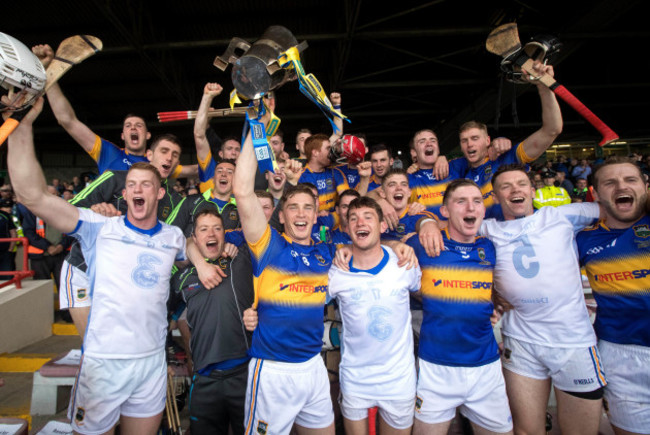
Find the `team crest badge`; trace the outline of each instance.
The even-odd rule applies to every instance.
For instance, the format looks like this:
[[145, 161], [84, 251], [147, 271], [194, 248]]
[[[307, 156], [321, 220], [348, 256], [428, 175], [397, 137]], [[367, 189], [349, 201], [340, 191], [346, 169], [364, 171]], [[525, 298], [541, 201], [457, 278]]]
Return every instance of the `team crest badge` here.
[[228, 260], [224, 258], [220, 258], [219, 261], [219, 266], [224, 270], [226, 269], [228, 262]]
[[86, 299], [87, 295], [87, 289], [83, 288], [81, 288], [77, 290], [77, 298], [78, 300], [82, 300]]
[[420, 397], [416, 396], [415, 408], [417, 412], [421, 410], [423, 400]]
[[166, 220], [166, 219], [168, 216], [170, 211], [170, 207], [167, 206], [163, 208], [162, 215], [162, 220]]
[[75, 416], [75, 420], [78, 424], [79, 423], [83, 422], [85, 415], [85, 411], [83, 408], [79, 407], [77, 407], [77, 410]]
[[486, 256], [485, 252], [483, 248], [478, 248], [477, 251], [478, 255], [480, 259], [480, 260], [484, 261], [486, 257]]
[[484, 172], [486, 176], [490, 176], [492, 172], [492, 170], [491, 165], [487, 165], [484, 170]]
[[263, 421], [259, 421], [258, 424], [257, 429], [257, 433], [261, 435], [266, 435], [267, 431], [268, 425], [267, 423]]
[[403, 234], [405, 231], [405, 225], [402, 223], [401, 223], [397, 225], [396, 230], [399, 234]]
[[324, 257], [323, 257], [319, 254], [315, 254], [315, 257], [317, 260], [321, 265], [325, 265], [327, 262]]
[[229, 219], [232, 221], [237, 221], [238, 217], [237, 212], [233, 210], [229, 214]]
[[643, 225], [633, 226], [634, 232], [637, 237], [646, 238], [650, 237], [650, 227], [646, 224]]

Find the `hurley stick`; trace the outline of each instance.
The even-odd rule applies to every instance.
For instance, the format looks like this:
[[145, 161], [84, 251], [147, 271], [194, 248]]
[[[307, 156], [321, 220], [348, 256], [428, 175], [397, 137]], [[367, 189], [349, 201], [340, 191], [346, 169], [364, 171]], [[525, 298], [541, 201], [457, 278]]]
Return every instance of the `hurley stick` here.
[[[197, 115], [197, 111], [171, 111], [169, 112], [159, 112], [157, 114], [159, 122], [166, 122], [186, 120], [195, 119]], [[243, 116], [246, 112], [247, 107], [237, 107], [233, 109], [228, 108], [218, 109], [209, 109], [207, 116], [209, 118], [233, 116]]]
[[[46, 70], [46, 82], [44, 90], [45, 92], [64, 75], [72, 66], [81, 62], [102, 49], [103, 47], [102, 41], [96, 37], [88, 35], [77, 35], [64, 39], [56, 50], [55, 56]], [[0, 145], [2, 145], [7, 138], [15, 129], [30, 109], [28, 108], [19, 112], [14, 112], [0, 127]]]
[[[490, 52], [505, 58], [515, 54], [513, 61], [514, 63], [530, 74], [533, 70], [534, 61], [530, 58], [522, 48], [519, 37], [516, 23], [509, 23], [498, 27], [489, 34], [486, 43], [486, 49]], [[542, 83], [548, 87], [558, 96], [568, 104], [575, 110], [594, 127], [600, 132], [602, 138], [598, 145], [601, 147], [620, 138], [619, 136], [588, 108], [562, 85], [557, 82], [553, 77], [545, 74], [538, 78]]]

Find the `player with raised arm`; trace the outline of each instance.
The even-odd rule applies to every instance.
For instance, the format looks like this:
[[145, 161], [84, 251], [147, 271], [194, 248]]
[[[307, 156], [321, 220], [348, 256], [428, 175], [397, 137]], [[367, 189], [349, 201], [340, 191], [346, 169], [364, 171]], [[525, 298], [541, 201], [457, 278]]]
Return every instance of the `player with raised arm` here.
[[502, 331], [504, 346], [502, 361], [515, 431], [519, 433], [544, 433], [546, 411], [551, 384], [555, 390], [558, 406], [559, 427], [563, 433], [593, 435], [598, 432], [603, 392], [606, 382], [596, 345], [596, 339], [585, 304], [575, 242], [575, 234], [594, 222], [600, 215], [599, 205], [593, 203], [571, 204], [555, 207], [545, 207], [534, 213], [533, 202], [535, 191], [524, 167], [519, 164], [501, 166], [492, 179], [496, 203], [501, 205], [505, 220], [485, 219], [481, 227], [481, 233], [489, 238], [496, 248], [497, 258], [494, 274], [494, 284], [500, 296], [515, 308], [504, 314]]
[[257, 165], [250, 136], [246, 140], [235, 171], [234, 191], [237, 202], [244, 235], [252, 254], [255, 285], [255, 301], [259, 317], [259, 325], [255, 331], [249, 354], [253, 357], [249, 366], [249, 381], [246, 400], [246, 432], [289, 434], [294, 421], [299, 434], [334, 434], [334, 416], [330, 396], [327, 372], [320, 354], [323, 330], [323, 314], [327, 285], [327, 274], [334, 253], [332, 245], [311, 243], [311, 229], [316, 221], [318, 209], [317, 200], [309, 188], [299, 186], [286, 192], [281, 201], [280, 221], [284, 224], [285, 232], [283, 236], [268, 225], [261, 205], [254, 192], [254, 176]]
[[175, 260], [184, 260], [185, 238], [180, 230], [161, 223], [156, 218], [157, 202], [164, 195], [158, 171], [147, 163], [135, 163], [128, 173], [124, 194], [129, 210], [127, 216], [108, 218], [74, 206], [56, 196], [47, 193], [44, 176], [35, 156], [32, 132], [32, 123], [42, 108], [41, 98], [9, 138], [8, 167], [16, 194], [23, 204], [47, 222], [79, 239], [86, 258], [91, 259], [89, 273], [93, 297], [92, 314], [85, 341], [83, 358], [71, 400], [69, 414], [74, 432], [86, 434], [112, 433], [119, 419], [122, 433], [136, 435], [157, 433], [165, 404], [167, 374], [164, 347], [167, 327], [166, 308], [171, 270]]
[[[505, 138], [498, 138], [491, 140], [485, 124], [471, 120], [461, 125], [459, 133], [461, 150], [465, 157], [452, 160], [450, 164], [450, 171], [457, 174], [461, 177], [470, 179], [477, 183], [481, 188], [486, 206], [486, 218], [495, 217], [500, 217], [500, 207], [494, 204], [493, 189], [491, 181], [492, 176], [501, 165], [516, 163], [528, 164], [534, 161], [546, 151], [562, 131], [563, 122], [560, 108], [554, 93], [539, 80], [531, 79], [525, 71], [521, 78], [536, 85], [542, 107], [542, 126], [536, 131], [512, 148], [511, 141]], [[552, 66], [536, 62], [531, 73], [539, 76], [547, 74], [553, 77], [554, 71]]]
[[347, 434], [366, 434], [368, 425], [368, 409], [377, 406], [379, 410], [380, 422], [379, 432], [383, 434], [409, 434], [413, 423], [413, 407], [416, 379], [409, 301], [409, 293], [419, 290], [421, 273], [418, 267], [409, 269], [398, 266], [397, 256], [389, 249], [385, 249], [380, 243], [381, 235], [386, 228], [381, 209], [372, 198], [362, 197], [351, 201], [347, 212], [349, 234], [352, 240], [352, 257], [347, 271], [334, 266], [329, 271], [329, 295], [337, 300], [343, 322], [342, 355], [339, 371], [342, 396], [339, 400]]
[[[57, 121], [66, 131], [93, 159], [97, 163], [100, 174], [108, 170], [127, 170], [134, 162], [147, 162], [145, 154], [147, 143], [152, 134], [148, 131], [145, 120], [140, 115], [128, 114], [124, 119], [121, 137], [125, 145], [124, 149], [118, 147], [114, 144], [100, 137], [86, 125], [78, 119], [70, 103], [63, 93], [57, 82], [48, 89], [47, 94], [48, 101]], [[46, 68], [54, 57], [54, 52], [48, 44], [34, 46], [32, 50], [39, 58]], [[197, 174], [197, 165], [184, 166], [178, 165], [170, 178], [193, 176]]]
[[407, 242], [414, 248], [422, 269], [422, 302], [424, 314], [419, 341], [419, 373], [415, 411], [414, 435], [446, 435], [457, 410], [470, 420], [476, 434], [512, 434], [512, 422], [498, 350], [491, 323], [494, 307], [491, 299], [493, 286], [493, 272], [496, 260], [493, 243], [483, 237], [476, 237], [486, 211], [481, 192], [476, 182], [465, 179], [451, 181], [446, 190], [440, 211], [448, 221], [443, 233], [445, 249], [438, 256], [430, 257], [418, 238], [413, 237]]
[[604, 397], [607, 403], [609, 420], [617, 435], [650, 433], [650, 269], [650, 217], [647, 210], [648, 186], [639, 167], [629, 159], [614, 156], [594, 171], [594, 195], [604, 209], [604, 219], [597, 224], [579, 233], [576, 239], [581, 262], [584, 266], [597, 304], [597, 310], [594, 328], [599, 340], [598, 344], [608, 381]]

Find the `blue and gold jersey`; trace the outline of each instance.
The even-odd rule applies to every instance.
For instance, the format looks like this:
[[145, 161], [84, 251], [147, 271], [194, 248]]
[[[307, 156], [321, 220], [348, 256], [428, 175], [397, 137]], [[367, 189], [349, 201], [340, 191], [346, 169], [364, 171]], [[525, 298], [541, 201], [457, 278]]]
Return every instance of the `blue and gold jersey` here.
[[348, 164], [336, 165], [336, 169], [339, 169], [343, 173], [350, 188], [354, 189], [359, 184], [360, 178], [357, 168], [350, 168]]
[[447, 220], [439, 214], [439, 209], [442, 204], [443, 196], [448, 184], [456, 178], [462, 178], [456, 167], [453, 167], [450, 163], [449, 170], [449, 176], [442, 180], [438, 180], [431, 169], [421, 169], [412, 174], [408, 175], [409, 184], [411, 191], [411, 197], [409, 202], [418, 202], [424, 205], [427, 211], [433, 213], [442, 220]]
[[493, 189], [491, 181], [492, 177], [499, 167], [509, 164], [518, 163], [527, 164], [535, 160], [525, 154], [522, 141], [519, 144], [502, 154], [494, 161], [486, 159], [481, 165], [475, 168], [470, 167], [465, 157], [452, 160], [450, 163], [450, 173], [459, 173], [459, 178], [463, 178], [470, 179], [478, 184], [482, 193], [486, 210], [486, 214], [485, 218], [502, 218], [501, 205], [495, 204], [492, 193]]
[[[150, 163], [146, 156], [136, 156], [108, 141], [96, 135], [93, 149], [88, 153], [97, 163], [99, 173], [102, 174], [108, 170], [115, 171], [124, 170], [128, 170], [133, 163], [142, 162]], [[179, 164], [168, 178], [177, 178], [182, 170], [182, 165]]]
[[249, 352], [252, 357], [288, 362], [304, 362], [320, 352], [322, 345], [323, 327], [323, 312], [328, 284], [328, 273], [334, 253], [334, 245], [319, 243], [307, 246], [294, 243], [286, 236], [267, 226], [265, 233], [256, 243], [249, 243], [252, 257], [255, 291], [255, 303], [257, 307], [259, 323], [254, 333], [252, 345]]
[[484, 365], [500, 359], [490, 320], [493, 310], [491, 298], [493, 283], [493, 271], [496, 260], [494, 245], [487, 239], [479, 236], [471, 245], [452, 241], [445, 229], [443, 233], [445, 248], [439, 257], [428, 257], [417, 237], [410, 238], [407, 243], [414, 248], [422, 270], [422, 292], [424, 317], [420, 335], [419, 357], [429, 362], [442, 365], [472, 367]]
[[149, 162], [145, 156], [137, 156], [129, 153], [123, 149], [118, 147], [114, 144], [96, 135], [94, 147], [89, 153], [89, 154], [97, 164], [100, 175], [101, 174], [108, 170], [128, 170], [133, 163], [140, 162]]
[[367, 192], [370, 192], [380, 187], [382, 187], [382, 183], [375, 174], [372, 174], [369, 181]]
[[214, 180], [213, 180], [216, 168], [216, 163], [212, 156], [210, 151], [204, 160], [198, 160], [199, 187], [199, 191], [203, 193], [208, 190], [214, 189]]
[[413, 215], [408, 215], [408, 207], [401, 214], [399, 218], [399, 222], [395, 229], [388, 229], [380, 235], [382, 240], [400, 240], [408, 234], [416, 232], [417, 222], [421, 219], [436, 219], [436, 216], [432, 213], [426, 211]]
[[310, 183], [317, 187], [319, 199], [319, 211], [334, 211], [339, 194], [350, 188], [344, 174], [337, 168], [327, 168], [322, 172], [313, 172], [307, 163], [299, 179], [299, 183]]
[[595, 298], [598, 305], [594, 327], [598, 338], [614, 343], [650, 346], [650, 216], [646, 215], [628, 229], [610, 229], [602, 222], [580, 232], [576, 238], [578, 246], [580, 262], [585, 268]]

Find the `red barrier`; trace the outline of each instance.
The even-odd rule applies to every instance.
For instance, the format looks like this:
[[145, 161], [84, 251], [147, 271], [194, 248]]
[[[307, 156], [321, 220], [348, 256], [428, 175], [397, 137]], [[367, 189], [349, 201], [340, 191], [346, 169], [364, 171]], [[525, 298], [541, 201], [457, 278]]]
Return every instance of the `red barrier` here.
[[34, 276], [35, 272], [29, 269], [28, 254], [28, 250], [29, 242], [27, 238], [23, 237], [17, 238], [0, 238], [0, 242], [21, 241], [23, 248], [23, 270], [11, 271], [0, 271], [0, 276], [13, 275], [12, 279], [5, 281], [0, 281], [0, 289], [14, 283], [17, 289], [21, 289], [22, 285], [21, 283], [22, 279]]

